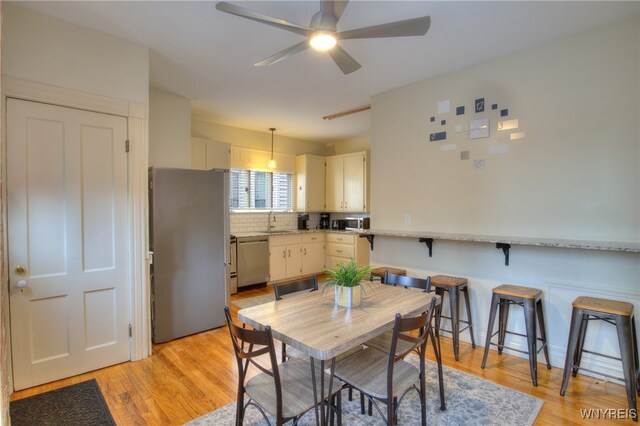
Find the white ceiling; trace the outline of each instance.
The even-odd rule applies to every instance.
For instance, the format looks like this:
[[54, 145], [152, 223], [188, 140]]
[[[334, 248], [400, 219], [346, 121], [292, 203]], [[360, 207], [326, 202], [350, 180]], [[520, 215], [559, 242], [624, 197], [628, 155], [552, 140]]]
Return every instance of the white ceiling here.
[[[604, 2], [446, 1], [363, 1], [351, 0], [338, 24], [339, 31], [427, 15], [431, 15], [431, 27], [426, 36], [388, 39], [346, 40], [341, 44], [363, 67], [345, 77], [328, 55], [308, 50], [268, 67], [253, 67], [254, 63], [303, 40], [302, 36], [217, 11], [211, 1], [69, 2], [20, 2], [21, 6], [147, 46], [151, 49], [150, 86], [192, 99], [193, 116], [226, 125], [266, 132], [268, 127], [276, 127], [280, 135], [320, 142], [331, 142], [367, 135], [370, 127], [370, 111], [326, 122], [321, 117], [369, 104], [373, 95], [425, 79], [483, 62], [622, 19], [640, 14], [640, 2]], [[319, 7], [318, 1], [234, 1], [240, 6], [306, 26]]]

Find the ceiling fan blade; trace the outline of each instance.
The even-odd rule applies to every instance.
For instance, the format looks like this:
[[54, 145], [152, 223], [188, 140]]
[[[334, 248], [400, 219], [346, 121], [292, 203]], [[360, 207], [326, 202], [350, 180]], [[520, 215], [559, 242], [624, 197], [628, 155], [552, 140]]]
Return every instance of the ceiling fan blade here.
[[336, 18], [336, 21], [339, 21], [347, 5], [349, 0], [336, 0], [334, 1], [333, 2], [333, 6], [334, 14]]
[[361, 68], [361, 65], [354, 59], [340, 46], [336, 45], [334, 48], [328, 51], [329, 54], [344, 74], [349, 74]]
[[254, 64], [256, 66], [266, 66], [274, 64], [283, 60], [287, 58], [308, 48], [309, 46], [308, 41], [306, 40], [277, 53], [269, 57]]
[[268, 25], [288, 31], [305, 36], [309, 36], [313, 31], [309, 28], [265, 15], [245, 8], [240, 7], [225, 1], [216, 3], [216, 9], [228, 13]]
[[430, 26], [430, 16], [416, 18], [384, 24], [372, 26], [340, 32], [336, 34], [337, 38], [342, 40], [349, 39], [376, 38], [394, 37], [417, 36], [425, 35]]
[[349, 0], [321, 0], [321, 4], [320, 17], [317, 27], [320, 28], [335, 31], [336, 25], [345, 9]]

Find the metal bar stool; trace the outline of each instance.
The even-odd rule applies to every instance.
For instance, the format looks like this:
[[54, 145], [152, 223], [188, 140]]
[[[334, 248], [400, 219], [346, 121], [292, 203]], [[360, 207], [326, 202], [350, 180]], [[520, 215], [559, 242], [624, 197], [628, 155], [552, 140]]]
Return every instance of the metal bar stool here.
[[[440, 315], [436, 316], [437, 323], [435, 328], [437, 333], [443, 331], [452, 334], [454, 354], [456, 362], [459, 358], [459, 334], [468, 329], [471, 337], [472, 347], [476, 348], [474, 337], [468, 289], [468, 280], [465, 278], [442, 275], [431, 276], [431, 284], [435, 289], [436, 294], [444, 297], [445, 292], [449, 293], [450, 317]], [[461, 321], [459, 311], [459, 300], [461, 291], [464, 295], [467, 319]], [[451, 319], [451, 330], [442, 329], [440, 323], [441, 318]], [[466, 324], [466, 328], [460, 329], [460, 322]]]
[[[551, 368], [548, 351], [542, 303], [542, 291], [534, 288], [503, 284], [493, 289], [491, 307], [483, 359], [481, 367], [485, 368], [487, 358], [490, 345], [497, 346], [499, 355], [506, 348], [518, 352], [528, 354], [531, 374], [533, 385], [537, 387], [537, 354], [540, 350], [544, 350], [547, 369]], [[526, 334], [517, 333], [506, 330], [509, 311], [511, 304], [516, 304], [523, 307], [524, 311]], [[504, 346], [506, 333], [527, 337], [528, 352]], [[498, 307], [500, 311], [498, 332], [493, 333], [493, 328]], [[536, 318], [539, 324], [541, 338], [537, 338], [536, 327]], [[498, 344], [492, 343], [492, 338], [498, 333]], [[537, 349], [537, 340], [542, 341], [542, 346]]]
[[374, 268], [370, 271], [372, 278], [372, 280], [376, 279], [379, 281], [383, 280], [386, 272], [396, 275], [406, 275], [406, 270], [402, 269], [385, 266]]
[[[640, 384], [637, 339], [632, 303], [584, 296], [580, 296], [574, 300], [572, 304], [573, 308], [563, 378], [560, 395], [564, 397], [571, 374], [575, 377], [579, 369], [601, 375], [605, 377], [618, 380], [622, 379], [580, 367], [581, 357], [584, 352], [621, 361], [624, 375], [624, 380], [629, 408], [635, 421], [638, 421], [636, 406], [636, 393], [640, 394]], [[589, 321], [601, 320], [616, 327], [621, 356], [618, 358], [596, 352], [589, 351], [584, 349], [584, 342]]]

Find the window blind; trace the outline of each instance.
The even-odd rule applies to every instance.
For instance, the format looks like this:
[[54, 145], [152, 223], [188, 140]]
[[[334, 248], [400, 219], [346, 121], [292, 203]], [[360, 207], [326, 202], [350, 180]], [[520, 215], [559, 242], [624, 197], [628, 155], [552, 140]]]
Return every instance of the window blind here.
[[240, 169], [231, 169], [230, 176], [230, 209], [253, 209], [262, 210], [266, 209], [289, 210], [293, 210], [293, 174], [289, 173], [256, 171]]

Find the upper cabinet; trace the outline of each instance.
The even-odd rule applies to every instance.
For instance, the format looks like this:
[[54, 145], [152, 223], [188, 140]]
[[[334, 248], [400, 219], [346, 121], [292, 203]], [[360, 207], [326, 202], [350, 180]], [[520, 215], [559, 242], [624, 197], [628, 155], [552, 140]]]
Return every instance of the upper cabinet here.
[[325, 179], [325, 157], [313, 155], [300, 155], [296, 157], [296, 210], [303, 212], [319, 212], [324, 211]]
[[325, 210], [331, 212], [366, 212], [368, 208], [368, 189], [367, 184], [368, 174], [367, 155], [365, 151], [356, 153], [326, 157], [326, 167]]
[[201, 170], [209, 170], [214, 168], [229, 169], [230, 165], [230, 145], [228, 144], [205, 139], [196, 138], [192, 138], [191, 143], [191, 168]]
[[277, 164], [276, 169], [269, 169], [268, 165], [271, 155], [269, 151], [257, 150], [235, 146], [231, 146], [231, 167], [249, 170], [253, 170], [271, 172], [275, 172], [294, 173], [296, 166], [296, 158], [294, 155], [278, 153], [274, 153], [274, 158]]

